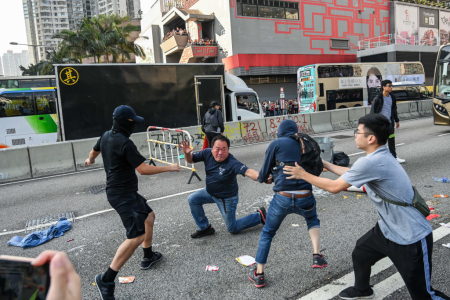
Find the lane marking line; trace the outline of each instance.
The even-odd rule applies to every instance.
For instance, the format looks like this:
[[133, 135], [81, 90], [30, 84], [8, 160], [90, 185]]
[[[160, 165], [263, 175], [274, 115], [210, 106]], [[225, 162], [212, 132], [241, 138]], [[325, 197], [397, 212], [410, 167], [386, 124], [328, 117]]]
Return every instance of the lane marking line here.
[[[365, 154], [365, 152], [358, 152], [356, 153], [348, 154], [349, 158], [351, 156], [362, 155], [360, 154]], [[396, 147], [405, 145], [405, 143], [401, 143], [399, 144], [394, 145], [396, 146]]]
[[[147, 200], [147, 203], [161, 200], [186, 194], [195, 192], [200, 190], [204, 188], [200, 188], [198, 189], [192, 190], [178, 193], [170, 195]], [[95, 212], [76, 217], [75, 216], [75, 220], [79, 220], [82, 219], [96, 215], [102, 214], [107, 212], [114, 211], [113, 207], [112, 209], [108, 209]], [[0, 236], [24, 232], [26, 231], [26, 229], [22, 229], [20, 230], [8, 231], [0, 233]], [[48, 223], [40, 225], [35, 227], [29, 228], [27, 230], [49, 226], [57, 224], [57, 222], [50, 222], [52, 223]]]
[[[347, 287], [354, 285], [354, 271], [336, 280], [298, 299], [299, 300], [306, 300], [329, 299], [336, 297], [339, 293]], [[382, 299], [388, 295], [404, 286], [404, 283], [398, 272], [397, 273], [377, 284], [374, 288], [376, 294], [375, 299]], [[372, 268], [371, 277], [387, 269], [393, 265], [392, 261], [387, 256], [375, 264]], [[433, 243], [441, 239], [450, 234], [450, 229], [441, 226], [433, 231]], [[400, 281], [397, 281], [395, 286], [391, 286], [388, 280], [397, 280], [396, 274], [400, 277]], [[376, 290], [380, 286], [381, 291]]]

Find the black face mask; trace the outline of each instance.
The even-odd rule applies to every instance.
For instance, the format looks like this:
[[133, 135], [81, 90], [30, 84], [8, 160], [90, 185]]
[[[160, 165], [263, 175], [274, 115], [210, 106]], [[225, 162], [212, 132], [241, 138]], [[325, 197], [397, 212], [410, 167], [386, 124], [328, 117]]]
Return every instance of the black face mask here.
[[133, 133], [135, 125], [135, 121], [123, 120], [119, 120], [113, 119], [113, 126], [112, 128], [113, 132], [119, 132], [123, 134], [128, 137]]

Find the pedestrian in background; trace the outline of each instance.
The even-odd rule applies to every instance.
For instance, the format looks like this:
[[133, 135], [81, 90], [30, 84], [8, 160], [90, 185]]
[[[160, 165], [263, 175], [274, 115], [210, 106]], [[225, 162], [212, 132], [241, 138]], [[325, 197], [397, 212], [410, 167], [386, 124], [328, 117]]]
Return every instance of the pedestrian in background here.
[[210, 103], [210, 108], [205, 114], [202, 124], [202, 130], [205, 134], [209, 145], [211, 146], [212, 139], [217, 135], [221, 135], [224, 131], [224, 122], [222, 113], [220, 110], [221, 106], [218, 101], [214, 101]]

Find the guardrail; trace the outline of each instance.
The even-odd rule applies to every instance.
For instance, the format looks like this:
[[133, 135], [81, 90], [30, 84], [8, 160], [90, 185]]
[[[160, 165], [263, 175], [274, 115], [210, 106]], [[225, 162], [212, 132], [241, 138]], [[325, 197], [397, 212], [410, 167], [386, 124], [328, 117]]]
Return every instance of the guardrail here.
[[[179, 129], [164, 128], [164, 127], [149, 126], [147, 129], [147, 139], [149, 151], [149, 164], [156, 166], [155, 161], [165, 164], [175, 164], [174, 151], [175, 148], [176, 152], [176, 162], [181, 168], [191, 170], [192, 172], [187, 184], [189, 184], [194, 176], [201, 182], [201, 179], [196, 172], [193, 162], [191, 167], [189, 167], [187, 162], [184, 157], [184, 154], [180, 156], [180, 142], [185, 140], [186, 141], [190, 141], [191, 139], [189, 132]], [[162, 135], [162, 139], [151, 139], [151, 130], [157, 130], [161, 131]], [[171, 132], [175, 132], [175, 136], [181, 135], [181, 141], [179, 140], [178, 137], [175, 140]], [[168, 134], [169, 142], [166, 142], [165, 135], [165, 131]], [[170, 157], [167, 153], [170, 148]], [[180, 162], [184, 159], [184, 165]], [[158, 148], [159, 150], [159, 160], [158, 157]], [[169, 157], [172, 160], [169, 163]]]
[[[99, 168], [103, 166], [101, 155], [96, 159], [96, 163], [88, 167], [84, 166], [84, 162], [98, 138], [87, 139], [24, 147], [19, 147], [0, 149], [0, 184], [13, 181], [28, 179], [71, 172], [77, 172], [86, 170], [90, 168]], [[247, 145], [270, 141], [276, 139], [279, 124], [285, 119], [292, 119], [297, 125], [299, 131], [310, 134], [334, 131], [352, 128], [356, 128], [358, 119], [370, 112], [370, 107], [353, 108], [302, 114], [267, 117], [267, 118], [225, 123], [225, 129], [224, 133], [230, 140], [232, 146]], [[183, 132], [184, 137], [176, 138], [172, 135], [168, 136], [164, 135], [163, 139], [151, 138], [152, 134], [146, 132], [133, 134], [131, 138], [143, 156], [147, 156], [149, 152], [149, 140], [162, 141], [159, 145], [164, 141], [166, 147], [172, 147], [180, 143], [187, 136], [196, 151], [202, 150], [204, 135], [201, 131], [200, 126], [192, 126], [178, 129]], [[432, 115], [432, 100], [404, 102], [398, 104], [398, 110], [401, 120], [413, 119], [419, 117], [427, 117]], [[168, 158], [164, 162], [160, 154], [158, 162], [168, 163]], [[150, 159], [158, 158], [150, 153]]]

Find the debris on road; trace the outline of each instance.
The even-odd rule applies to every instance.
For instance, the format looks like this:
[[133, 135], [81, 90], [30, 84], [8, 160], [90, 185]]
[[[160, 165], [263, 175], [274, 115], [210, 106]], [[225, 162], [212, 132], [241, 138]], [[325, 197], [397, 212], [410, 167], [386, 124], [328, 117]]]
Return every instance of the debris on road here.
[[448, 195], [440, 194], [434, 194], [433, 196], [436, 198], [449, 198], [449, 196]]
[[245, 255], [244, 255], [237, 258], [236, 259], [239, 263], [245, 266], [249, 266], [254, 264], [256, 263], [255, 258], [251, 257], [253, 256]]
[[299, 227], [301, 225], [297, 224], [292, 224], [292, 227]]
[[345, 189], [345, 191], [358, 192], [366, 192], [366, 190], [364, 186], [365, 185], [361, 186], [362, 187], [358, 188], [354, 186], [350, 186], [349, 188]]
[[220, 268], [216, 266], [212, 266], [208, 265], [207, 267], [206, 265], [206, 271], [218, 271], [219, 269]]
[[73, 241], [73, 239], [69, 239], [69, 240], [66, 241], [69, 242]]
[[431, 220], [435, 218], [442, 217], [440, 215], [436, 214], [431, 214], [426, 217], [427, 220]]
[[442, 223], [439, 224], [442, 226], [450, 229], [450, 224]]
[[450, 248], [450, 243], [446, 244], [442, 244], [442, 246], [449, 248]]
[[425, 202], [427, 203], [425, 204], [430, 205], [435, 205], [441, 203], [434, 200], [429, 200]]
[[347, 199], [349, 197], [347, 196], [343, 196], [344, 199]]
[[450, 182], [449, 178], [443, 177], [433, 177], [433, 181], [437, 182], [450, 183]]
[[135, 277], [133, 276], [129, 277], [119, 277], [119, 283], [125, 283], [123, 284], [129, 283], [133, 283], [135, 279]]

